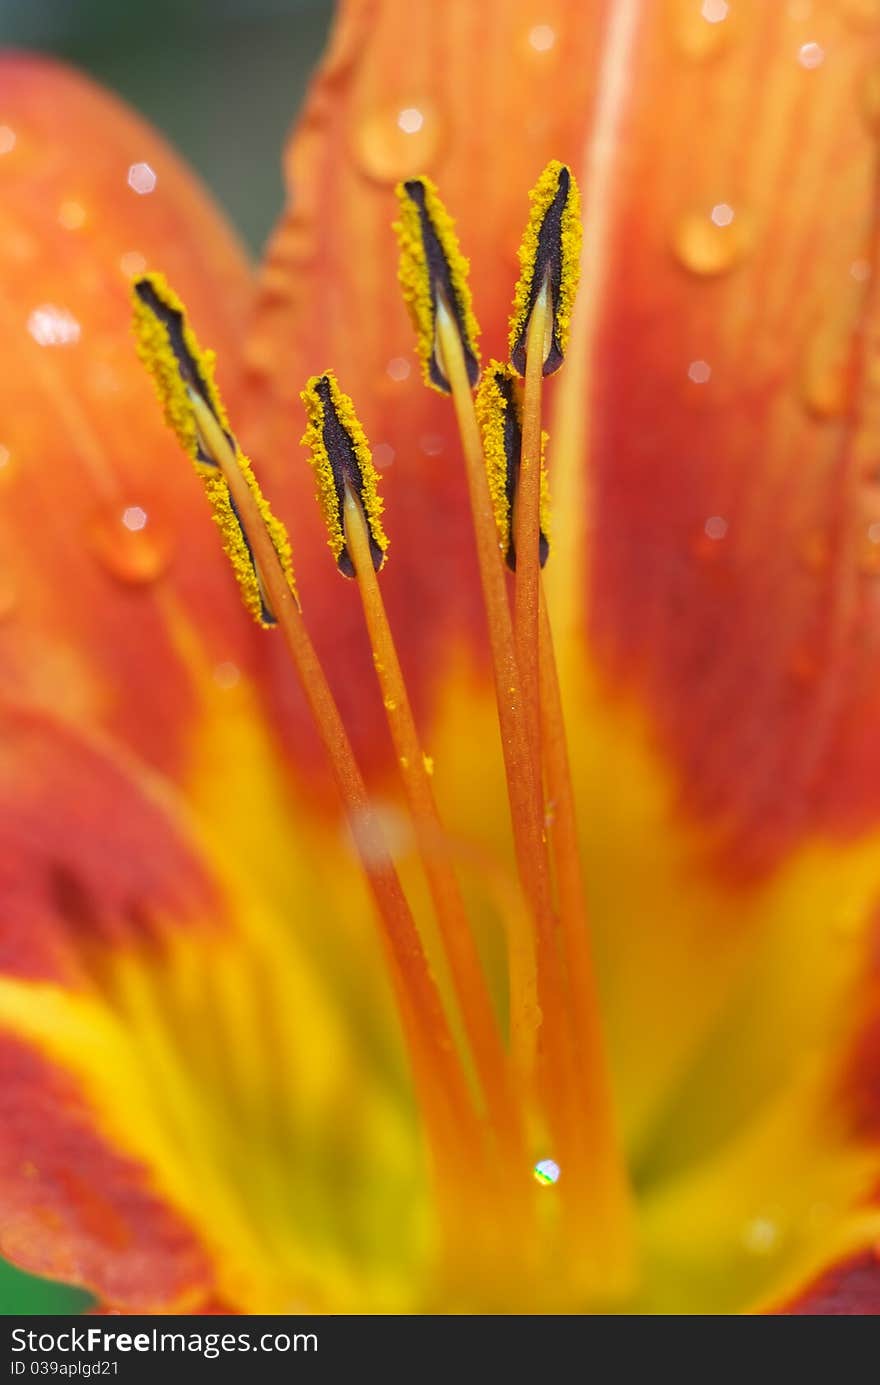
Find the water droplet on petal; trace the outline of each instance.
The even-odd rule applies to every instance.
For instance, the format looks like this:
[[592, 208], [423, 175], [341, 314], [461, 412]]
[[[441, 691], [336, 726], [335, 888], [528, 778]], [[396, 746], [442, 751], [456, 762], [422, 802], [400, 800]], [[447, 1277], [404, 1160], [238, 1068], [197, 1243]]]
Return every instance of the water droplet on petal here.
[[821, 66], [825, 58], [825, 51], [819, 43], [811, 41], [800, 46], [797, 57], [799, 64], [806, 70], [811, 71]]
[[356, 132], [355, 147], [360, 167], [368, 176], [388, 184], [429, 170], [436, 156], [440, 140], [440, 123], [430, 104], [419, 102], [389, 106], [364, 118]]
[[720, 541], [726, 536], [728, 529], [728, 521], [721, 516], [711, 516], [706, 521], [704, 527], [704, 531], [707, 537], [714, 541]]
[[0, 443], [0, 484], [4, 483], [12, 474], [13, 470], [13, 460], [11, 450], [6, 446]]
[[747, 1222], [742, 1231], [742, 1242], [745, 1249], [752, 1254], [761, 1256], [771, 1254], [778, 1246], [780, 1238], [780, 1229], [777, 1223], [769, 1217], [763, 1216], [758, 1216]]
[[426, 434], [421, 437], [419, 444], [421, 451], [426, 455], [431, 457], [440, 455], [444, 449], [444, 440], [442, 436], [438, 434]]
[[14, 148], [17, 142], [15, 133], [10, 126], [4, 124], [0, 126], [0, 155], [4, 155], [11, 152]]
[[238, 666], [230, 661], [223, 661], [215, 666], [213, 673], [214, 680], [220, 688], [226, 690], [235, 686], [239, 683], [241, 676]]
[[92, 550], [102, 564], [117, 579], [132, 585], [151, 583], [160, 577], [167, 567], [170, 555], [170, 544], [167, 536], [146, 509], [139, 505], [126, 505], [118, 503], [100, 508], [90, 524], [89, 537]]
[[395, 450], [390, 444], [384, 443], [379, 443], [374, 446], [372, 450], [372, 456], [375, 467], [379, 470], [384, 470], [391, 466], [395, 458]]
[[556, 42], [556, 33], [552, 26], [545, 24], [537, 24], [529, 30], [527, 38], [528, 45], [535, 53], [544, 54], [552, 50]]
[[712, 371], [709, 363], [701, 359], [692, 361], [689, 365], [687, 373], [690, 380], [696, 384], [705, 384], [711, 377]]
[[131, 165], [128, 170], [127, 181], [130, 188], [139, 195], [146, 195], [153, 192], [157, 183], [157, 176], [151, 165], [145, 162], [138, 162]]
[[818, 333], [807, 345], [801, 372], [801, 387], [804, 406], [813, 417], [821, 421], [837, 419], [846, 415], [851, 405], [853, 384], [848, 343], [825, 333]]
[[405, 357], [398, 356], [389, 360], [386, 369], [387, 375], [394, 381], [400, 382], [409, 378], [411, 371], [411, 362]]
[[849, 269], [850, 276], [858, 283], [865, 283], [869, 280], [871, 273], [871, 266], [869, 261], [864, 258], [859, 258], [852, 262]]
[[693, 273], [706, 276], [722, 274], [735, 268], [743, 259], [751, 248], [751, 231], [748, 218], [739, 213], [728, 203], [722, 202], [712, 207], [708, 213], [690, 213], [682, 217], [674, 228], [672, 242], [674, 252], [681, 265]]
[[33, 309], [28, 318], [27, 325], [29, 333], [39, 345], [49, 347], [60, 347], [74, 345], [79, 340], [81, 333], [81, 326], [75, 317], [65, 308], [50, 304], [43, 304]]
[[561, 1172], [560, 1167], [556, 1161], [546, 1157], [536, 1162], [533, 1169], [534, 1178], [541, 1186], [551, 1186], [557, 1183]]

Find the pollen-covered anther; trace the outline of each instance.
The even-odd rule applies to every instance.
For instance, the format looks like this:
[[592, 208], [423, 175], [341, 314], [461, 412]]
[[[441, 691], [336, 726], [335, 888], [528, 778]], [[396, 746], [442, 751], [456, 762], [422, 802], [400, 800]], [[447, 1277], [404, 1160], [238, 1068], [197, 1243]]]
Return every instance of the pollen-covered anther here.
[[340, 388], [333, 372], [328, 371], [309, 380], [301, 395], [309, 421], [301, 442], [310, 450], [317, 487], [317, 496], [328, 531], [328, 542], [342, 574], [354, 578], [355, 568], [346, 543], [345, 522], [345, 503], [347, 490], [356, 498], [362, 511], [369, 536], [371, 558], [376, 572], [382, 567], [389, 543], [381, 524], [383, 503], [378, 491], [378, 476], [366, 435], [356, 415], [352, 401]]
[[232, 493], [242, 483], [251, 494], [256, 512], [273, 549], [291, 595], [296, 598], [289, 543], [283, 524], [275, 518], [262, 494], [249, 461], [235, 439], [214, 380], [214, 353], [202, 350], [187, 321], [184, 306], [161, 274], [149, 273], [135, 280], [132, 287], [135, 332], [139, 356], [153, 377], [168, 422], [201, 476], [245, 603], [260, 625], [270, 627], [277, 623], [253, 549]]
[[571, 318], [579, 274], [581, 237], [580, 200], [577, 184], [569, 168], [557, 160], [547, 165], [530, 194], [531, 212], [519, 251], [521, 273], [516, 287], [510, 326], [509, 346], [512, 364], [521, 375], [525, 374], [528, 327], [534, 307], [543, 289], [547, 289], [550, 325], [545, 337], [543, 375], [553, 374], [562, 365], [570, 334]]
[[451, 387], [438, 338], [437, 326], [438, 312], [444, 307], [454, 321], [462, 343], [468, 378], [472, 386], [478, 382], [480, 367], [477, 340], [479, 328], [473, 313], [468, 278], [469, 264], [460, 250], [453, 222], [430, 179], [418, 177], [399, 184], [397, 190], [400, 207], [400, 219], [395, 225], [400, 247], [399, 280], [417, 335], [417, 346], [426, 383], [443, 393], [450, 394]]
[[[515, 571], [516, 561], [513, 518], [522, 447], [521, 410], [521, 384], [512, 368], [492, 360], [482, 377], [476, 398], [476, 406], [483, 442], [489, 486], [494, 508], [500, 544], [509, 567]], [[549, 555], [549, 489], [544, 457], [548, 434], [542, 432], [539, 555], [541, 567], [545, 564]]]

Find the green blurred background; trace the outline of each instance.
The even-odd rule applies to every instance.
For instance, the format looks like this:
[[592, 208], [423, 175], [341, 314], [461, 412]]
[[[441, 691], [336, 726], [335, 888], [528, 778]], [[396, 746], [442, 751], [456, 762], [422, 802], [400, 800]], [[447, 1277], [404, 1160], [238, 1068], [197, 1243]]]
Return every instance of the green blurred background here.
[[[332, 12], [332, 0], [0, 0], [0, 44], [50, 52], [76, 64], [123, 96], [164, 133], [201, 174], [253, 249], [259, 251], [283, 202], [280, 157], [283, 138], [302, 100], [309, 74], [324, 44]], [[77, 1313], [89, 1304], [85, 1295], [16, 1272], [0, 1260], [0, 1315]]]

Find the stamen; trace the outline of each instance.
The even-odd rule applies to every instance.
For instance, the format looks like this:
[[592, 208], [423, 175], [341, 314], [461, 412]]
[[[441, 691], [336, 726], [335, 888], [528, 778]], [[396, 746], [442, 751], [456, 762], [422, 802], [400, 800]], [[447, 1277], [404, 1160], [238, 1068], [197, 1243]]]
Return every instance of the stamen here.
[[510, 328], [510, 348], [512, 364], [522, 376], [526, 371], [526, 342], [528, 329], [539, 295], [547, 284], [551, 319], [543, 344], [543, 375], [549, 375], [560, 368], [567, 347], [580, 263], [581, 223], [579, 190], [569, 167], [555, 160], [547, 165], [530, 195], [531, 214], [519, 252], [521, 274], [516, 289]]
[[[521, 1168], [524, 1151], [522, 1131], [513, 1098], [510, 1073], [467, 915], [451, 863], [451, 851], [438, 811], [431, 782], [433, 767], [421, 747], [408, 692], [376, 575], [381, 565], [376, 559], [388, 546], [383, 532], [380, 549], [375, 536], [376, 517], [382, 507], [367, 439], [350, 400], [329, 372], [310, 380], [302, 395], [310, 420], [302, 443], [311, 449], [313, 466], [319, 481], [319, 498], [331, 536], [331, 550], [345, 554], [352, 575], [357, 579], [383, 702], [448, 963], [492, 1123], [511, 1168]], [[327, 504], [328, 474], [332, 477], [332, 503]], [[335, 501], [341, 488], [341, 508]]]
[[333, 371], [312, 377], [301, 394], [309, 422], [301, 443], [310, 450], [317, 483], [318, 498], [329, 534], [328, 542], [341, 572], [348, 577], [355, 577], [355, 568], [346, 546], [344, 512], [346, 494], [349, 489], [358, 497], [367, 526], [372, 567], [377, 571], [382, 567], [388, 545], [381, 523], [383, 505], [377, 489], [377, 476], [368, 442], [349, 398], [340, 390]]
[[273, 515], [260, 490], [250, 464], [231, 431], [213, 376], [213, 354], [201, 350], [186, 320], [182, 304], [160, 274], [148, 274], [136, 280], [133, 286], [134, 325], [139, 355], [152, 376], [168, 422], [201, 476], [245, 603], [258, 622], [269, 628], [278, 618], [272, 607], [248, 532], [232, 494], [232, 476], [244, 483], [284, 574], [287, 592], [296, 599], [289, 543], [284, 527]]
[[439, 198], [435, 185], [427, 178], [419, 177], [398, 185], [397, 194], [400, 205], [400, 221], [395, 224], [400, 246], [399, 280], [417, 335], [417, 347], [426, 383], [443, 393], [450, 393], [450, 385], [438, 348], [437, 318], [440, 301], [444, 302], [457, 327], [464, 354], [466, 373], [471, 385], [476, 385], [479, 375], [479, 356], [476, 346], [479, 328], [472, 310], [468, 278], [469, 263], [461, 254], [453, 222]]
[[[270, 608], [278, 622], [333, 771], [382, 926], [381, 930], [413, 1072], [431, 1135], [437, 1175], [459, 1186], [467, 1160], [481, 1168], [483, 1155], [481, 1130], [412, 914], [393, 865], [337, 707], [292, 592], [288, 569], [266, 516], [265, 503], [255, 491], [244, 468], [213, 383], [210, 358], [199, 350], [180, 303], [158, 276], [148, 276], [141, 292], [135, 291], [135, 311], [142, 356], [156, 378], [167, 419], [198, 466], [218, 468], [228, 489], [228, 501], [248, 542]], [[447, 1184], [443, 1197], [452, 1196]]]
[[[482, 377], [476, 396], [476, 408], [482, 436], [488, 476], [501, 547], [506, 555], [507, 566], [516, 571], [516, 555], [513, 522], [522, 447], [521, 398], [515, 373], [511, 367], [492, 360]], [[549, 556], [549, 490], [545, 461], [545, 454], [548, 435], [542, 431], [541, 451], [539, 561], [543, 568]]]

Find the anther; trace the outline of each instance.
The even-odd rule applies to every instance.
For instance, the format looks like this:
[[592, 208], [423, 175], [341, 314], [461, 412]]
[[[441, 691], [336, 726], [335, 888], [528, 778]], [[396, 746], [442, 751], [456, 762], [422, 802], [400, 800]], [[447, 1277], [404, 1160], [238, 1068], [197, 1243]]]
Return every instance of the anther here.
[[471, 385], [476, 385], [480, 368], [476, 340], [479, 328], [472, 310], [468, 280], [468, 262], [461, 253], [453, 222], [442, 203], [432, 182], [423, 176], [400, 184], [397, 189], [401, 219], [395, 224], [400, 246], [399, 280], [417, 335], [417, 349], [422, 362], [425, 382], [443, 393], [450, 394], [451, 386], [438, 336], [438, 314], [444, 306], [455, 323], [463, 347], [467, 376]]
[[328, 543], [342, 573], [352, 579], [356, 574], [345, 533], [345, 508], [347, 490], [358, 500], [367, 527], [371, 559], [374, 568], [377, 572], [384, 564], [388, 541], [381, 524], [383, 504], [377, 488], [378, 478], [368, 441], [349, 397], [342, 392], [334, 374], [330, 371], [309, 380], [301, 395], [309, 422], [301, 443], [311, 451], [319, 502], [328, 531]]
[[531, 213], [519, 251], [521, 273], [516, 289], [510, 325], [509, 344], [512, 364], [521, 375], [525, 375], [528, 325], [539, 296], [545, 288], [549, 298], [548, 325], [544, 340], [543, 375], [553, 374], [561, 366], [567, 346], [579, 271], [581, 234], [580, 199], [576, 182], [568, 166], [553, 160], [547, 166], [530, 194]]
[[[494, 505], [500, 545], [511, 570], [516, 571], [516, 555], [513, 520], [522, 449], [522, 398], [518, 379], [511, 367], [492, 360], [482, 377], [476, 398], [477, 413], [481, 428], [490, 490]], [[539, 551], [540, 566], [544, 566], [549, 555], [549, 499], [546, 469], [544, 462], [547, 434], [542, 433]]]

